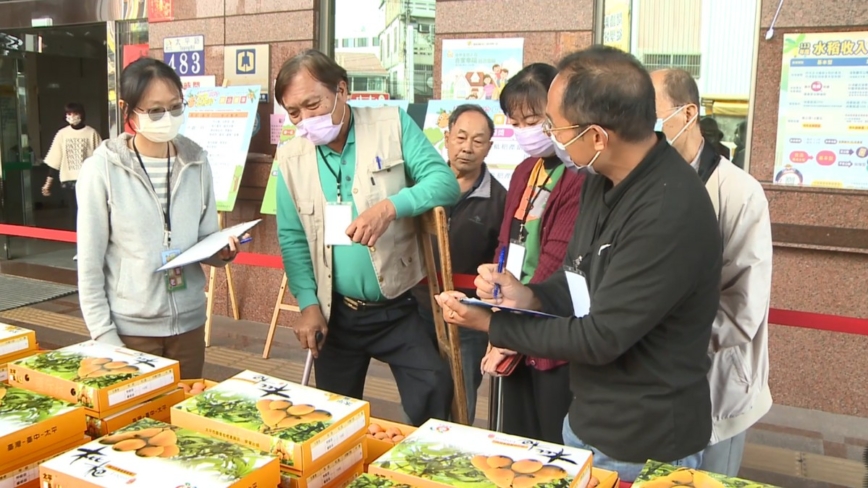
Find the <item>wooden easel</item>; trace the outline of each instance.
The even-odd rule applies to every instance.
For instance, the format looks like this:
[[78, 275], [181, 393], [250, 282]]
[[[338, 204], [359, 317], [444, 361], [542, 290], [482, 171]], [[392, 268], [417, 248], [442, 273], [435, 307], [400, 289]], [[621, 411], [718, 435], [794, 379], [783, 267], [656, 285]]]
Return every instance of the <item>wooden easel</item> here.
[[[452, 410], [452, 421], [469, 426], [469, 417], [462, 360], [460, 350], [459, 328], [454, 324], [448, 324], [444, 321], [442, 311], [434, 297], [444, 291], [454, 291], [446, 215], [443, 207], [436, 207], [417, 218], [419, 237], [425, 263], [430, 298], [440, 354], [445, 359], [449, 361], [453, 380], [454, 392]], [[437, 267], [432, 239], [436, 241], [440, 268], [440, 277], [442, 281], [438, 279]]]
[[263, 352], [263, 358], [268, 359], [269, 358], [275, 333], [276, 333], [278, 320], [281, 312], [282, 311], [300, 312], [299, 306], [293, 305], [285, 304], [285, 297], [288, 286], [288, 277], [284, 272], [277, 299], [275, 304], [272, 317]]
[[[213, 314], [214, 294], [216, 281], [217, 267], [211, 266], [209, 274], [208, 287], [206, 292], [207, 300], [205, 332], [205, 341], [206, 347], [210, 347], [211, 337], [211, 331]], [[240, 313], [237, 305], [231, 269], [231, 265], [227, 264], [224, 269], [225, 271], [229, 296], [234, 320], [240, 320]], [[225, 213], [218, 211], [218, 227], [222, 230], [224, 226]]]

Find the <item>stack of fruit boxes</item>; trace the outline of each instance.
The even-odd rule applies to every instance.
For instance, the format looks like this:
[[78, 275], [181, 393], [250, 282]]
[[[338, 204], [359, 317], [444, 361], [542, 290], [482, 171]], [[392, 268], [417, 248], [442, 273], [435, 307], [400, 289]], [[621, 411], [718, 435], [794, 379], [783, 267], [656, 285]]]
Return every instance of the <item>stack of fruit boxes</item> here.
[[33, 476], [32, 464], [83, 443], [85, 428], [85, 412], [83, 408], [48, 396], [12, 386], [0, 385], [0, 456], [0, 480], [12, 479], [15, 487], [38, 481]]
[[8, 363], [9, 384], [83, 406], [87, 415], [88, 433], [93, 437], [99, 437], [138, 420], [146, 417], [168, 422], [171, 407], [184, 399], [183, 391], [176, 386], [179, 379], [179, 367], [176, 361], [92, 341], [88, 341], [53, 351], [45, 351]]
[[171, 416], [173, 424], [273, 454], [280, 459], [283, 478], [281, 485], [293, 488], [317, 488], [347, 479], [362, 472], [365, 458], [365, 435], [369, 419], [369, 403], [325, 392], [250, 371], [245, 371], [173, 407]]

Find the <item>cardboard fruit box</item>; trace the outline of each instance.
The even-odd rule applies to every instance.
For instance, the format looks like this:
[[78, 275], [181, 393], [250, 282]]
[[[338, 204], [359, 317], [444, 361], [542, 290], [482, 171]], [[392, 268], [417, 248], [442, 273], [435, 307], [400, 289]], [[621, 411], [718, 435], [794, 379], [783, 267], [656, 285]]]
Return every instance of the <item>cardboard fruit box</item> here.
[[213, 381], [202, 379], [182, 379], [177, 385], [184, 390], [185, 398], [189, 398], [210, 388], [217, 385], [218, 383]]
[[101, 418], [88, 415], [86, 419], [87, 423], [87, 434], [95, 438], [104, 436], [144, 418], [149, 418], [164, 422], [170, 422], [170, 408], [184, 400], [185, 396], [183, 390], [178, 388], [167, 393], [115, 413], [111, 412]]
[[380, 457], [417, 429], [414, 427], [381, 419], [371, 418], [368, 428], [368, 433], [366, 438], [367, 446], [367, 453], [365, 464], [369, 464]]
[[175, 388], [179, 378], [179, 365], [176, 361], [93, 341], [88, 341], [60, 349], [36, 354], [9, 364], [9, 383], [74, 403], [80, 403], [96, 416], [150, 399]]
[[36, 335], [34, 331], [6, 324], [0, 323], [0, 364], [7, 363], [12, 356], [19, 356], [23, 353], [37, 349]]
[[85, 412], [83, 408], [51, 397], [19, 388], [0, 385], [0, 454], [0, 473], [10, 468], [21, 459], [73, 438], [81, 438], [85, 431]]
[[648, 460], [633, 484], [633, 488], [693, 487], [698, 488], [741, 488], [745, 487], [756, 488], [777, 488], [775, 486], [745, 480], [737, 478], [730, 478], [720, 474], [680, 467], [660, 462]]
[[592, 452], [551, 444], [436, 420], [429, 420], [391, 450], [371, 464], [368, 473], [387, 477], [396, 482], [419, 487], [463, 487], [471, 484], [479, 488], [569, 488], [586, 488], [590, 482], [592, 465]]
[[378, 475], [374, 475], [369, 473], [365, 473], [352, 480], [345, 488], [417, 488], [416, 486], [404, 483], [396, 482], [386, 477]]
[[290, 472], [282, 472], [280, 488], [318, 488], [331, 487], [338, 481], [357, 476], [364, 473], [365, 443], [361, 442], [339, 455], [323, 467], [310, 474], [302, 475]]
[[343, 452], [362, 441], [369, 417], [369, 406], [367, 402], [325, 392], [250, 371], [244, 371], [202, 393], [188, 399], [172, 408], [171, 423], [274, 454], [279, 457], [284, 468], [297, 473], [308, 473], [325, 465], [331, 451]]
[[8, 471], [4, 473], [0, 471], [0, 488], [39, 488], [39, 473], [38, 469], [40, 464], [62, 453], [89, 442], [92, 439], [86, 435], [81, 437], [77, 437], [70, 441], [54, 445], [52, 448], [42, 451], [36, 455], [21, 460], [20, 467]]
[[37, 348], [33, 350], [29, 350], [16, 354], [6, 356], [0, 363], [0, 382], [6, 382], [8, 379], [8, 367], [7, 363], [16, 361], [20, 359], [26, 358], [38, 353], [47, 351], [46, 350]]
[[260, 452], [202, 434], [150, 419], [143, 419], [114, 433], [56, 457], [40, 466], [42, 488], [128, 487], [155, 488], [198, 487], [223, 488], [276, 487], [280, 481], [279, 465], [277, 459]]

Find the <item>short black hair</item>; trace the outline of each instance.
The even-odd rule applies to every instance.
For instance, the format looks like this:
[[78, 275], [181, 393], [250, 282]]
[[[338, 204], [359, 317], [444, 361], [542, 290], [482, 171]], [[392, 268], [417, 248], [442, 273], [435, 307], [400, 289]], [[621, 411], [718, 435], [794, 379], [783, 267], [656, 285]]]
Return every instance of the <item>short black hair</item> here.
[[346, 70], [335, 61], [316, 49], [306, 49], [288, 60], [282, 65], [276, 77], [274, 95], [281, 107], [283, 107], [282, 97], [291, 84], [296, 75], [305, 70], [309, 72], [312, 77], [324, 85], [333, 93], [337, 93], [338, 84], [342, 81], [349, 85], [348, 75]]
[[86, 116], [85, 110], [84, 106], [80, 103], [76, 102], [70, 102], [65, 105], [65, 114], [67, 115], [71, 114], [75, 114], [80, 116], [82, 122], [85, 122]]
[[594, 124], [615, 132], [626, 142], [638, 142], [653, 135], [657, 117], [654, 86], [649, 74], [641, 63], [633, 56], [613, 47], [596, 45], [589, 48], [569, 54], [560, 61], [558, 68], [566, 83], [562, 103], [562, 110], [566, 119], [573, 125], [584, 126]]
[[688, 72], [682, 69], [666, 69], [664, 73], [664, 82], [666, 94], [676, 108], [688, 105], [695, 105], [698, 109], [700, 106], [700, 98], [698, 86], [692, 75]]
[[547, 102], [547, 95], [552, 82], [557, 74], [557, 70], [554, 66], [544, 63], [534, 63], [525, 67], [510, 78], [502, 90], [499, 98], [501, 109], [509, 117], [525, 109], [536, 115], [544, 115]]
[[183, 98], [183, 86], [179, 75], [169, 66], [163, 62], [153, 58], [142, 57], [127, 66], [122, 72], [120, 82], [120, 99], [125, 102], [124, 119], [128, 120], [132, 117], [135, 108], [139, 105], [144, 94], [151, 82], [158, 79], [165, 80], [178, 89], [179, 96]]
[[484, 116], [486, 120], [489, 131], [489, 136], [492, 137], [495, 129], [494, 122], [485, 110], [481, 106], [474, 104], [468, 103], [466, 104], [462, 104], [456, 107], [451, 113], [448, 120], [448, 129], [451, 131], [454, 125], [463, 114], [470, 112], [475, 112]]

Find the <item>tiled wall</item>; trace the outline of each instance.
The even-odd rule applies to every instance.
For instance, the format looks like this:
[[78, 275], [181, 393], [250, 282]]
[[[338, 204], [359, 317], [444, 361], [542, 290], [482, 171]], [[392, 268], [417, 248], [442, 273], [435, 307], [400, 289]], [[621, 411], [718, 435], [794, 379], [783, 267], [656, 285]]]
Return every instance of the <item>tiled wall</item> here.
[[594, 0], [499, 0], [495, 2], [487, 0], [436, 0], [436, 39], [434, 73], [435, 98], [439, 98], [441, 71], [442, 39], [495, 38], [506, 38], [519, 37], [524, 38], [524, 65], [539, 62], [556, 63], [564, 54], [593, 44]]
[[[775, 247], [772, 307], [836, 315], [868, 318], [868, 301], [865, 297], [868, 280], [868, 252], [860, 230], [868, 230], [868, 193], [816, 189], [802, 190], [766, 185], [773, 225], [802, 229], [801, 233], [836, 234], [842, 236], [824, 245], [795, 245], [780, 238]], [[770, 345], [771, 363], [770, 382], [776, 403], [868, 417], [868, 391], [865, 387], [868, 368], [868, 337], [772, 325]], [[823, 3], [821, 14], [814, 0], [788, 0], [784, 2], [772, 40], [765, 41], [765, 34], [778, 6], [779, 0], [763, 0], [759, 38], [757, 78], [750, 163], [750, 172], [765, 184], [772, 180], [777, 126], [783, 35], [789, 33], [859, 30], [868, 30], [868, 4], [862, 0], [840, 0]]]
[[[203, 34], [205, 43], [205, 74], [215, 75], [218, 86], [223, 82], [224, 45], [270, 44], [270, 80], [274, 79], [282, 63], [300, 50], [313, 47], [315, 43], [315, 0], [174, 0], [175, 20], [171, 22], [149, 24], [149, 39], [152, 57], [162, 59], [163, 40], [167, 37]], [[269, 156], [274, 152], [269, 140], [269, 118], [273, 110], [273, 101], [270, 97], [269, 103], [258, 106], [262, 130], [252, 139], [250, 152], [268, 155], [256, 161], [248, 161], [235, 211], [226, 216], [226, 225], [263, 217], [258, 213], [271, 164]], [[239, 266], [234, 273], [233, 279], [242, 319], [265, 322], [270, 320], [283, 272], [270, 269]], [[245, 246], [245, 251], [274, 255], [279, 255], [274, 217], [264, 216], [264, 222], [255, 228], [252, 233], [254, 240]], [[231, 315], [228, 304], [228, 295], [224, 272], [218, 270], [214, 312], [219, 315]], [[285, 313], [281, 324], [287, 325], [291, 316]]]

